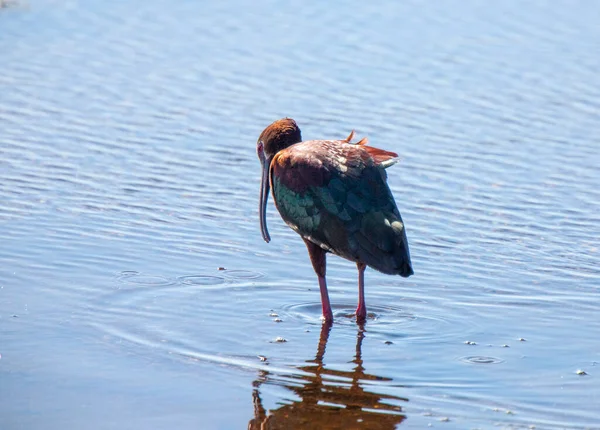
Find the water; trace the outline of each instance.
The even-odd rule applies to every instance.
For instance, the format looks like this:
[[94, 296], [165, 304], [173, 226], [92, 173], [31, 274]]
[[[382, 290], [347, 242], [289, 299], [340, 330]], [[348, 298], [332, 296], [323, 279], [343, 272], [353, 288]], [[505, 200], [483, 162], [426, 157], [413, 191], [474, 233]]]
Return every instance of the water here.
[[[257, 428], [266, 419], [270, 428], [529, 428], [600, 428], [599, 174], [600, 106], [599, 6], [593, 2], [339, 2], [316, 4], [301, 2], [91, 2], [32, 0], [0, 8], [0, 429]], [[259, 169], [254, 142], [264, 127], [282, 115], [296, 118], [306, 139], [344, 137], [353, 129], [377, 146], [400, 153], [403, 161], [389, 171], [389, 181], [405, 221], [416, 275], [408, 279], [366, 271], [368, 322], [362, 329], [350, 318], [357, 301], [355, 265], [331, 256], [327, 274], [336, 322], [330, 331], [321, 329], [318, 287], [301, 240], [281, 222], [271, 203], [267, 217], [273, 241], [267, 245], [260, 237], [257, 212]]]

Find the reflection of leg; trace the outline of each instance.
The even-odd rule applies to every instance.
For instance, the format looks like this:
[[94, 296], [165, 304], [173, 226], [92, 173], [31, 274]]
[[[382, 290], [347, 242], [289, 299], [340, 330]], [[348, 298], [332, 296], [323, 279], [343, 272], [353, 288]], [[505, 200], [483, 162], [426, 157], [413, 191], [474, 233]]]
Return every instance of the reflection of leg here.
[[317, 363], [322, 363], [323, 358], [328, 340], [329, 335], [332, 327], [332, 322], [325, 321], [322, 325], [321, 329], [319, 342], [315, 359]]
[[322, 311], [325, 321], [329, 322], [333, 321], [333, 315], [330, 304], [326, 282], [326, 251], [319, 246], [313, 243], [308, 240], [304, 239], [314, 270], [318, 277], [321, 296], [322, 307]]
[[364, 272], [366, 267], [365, 263], [357, 262], [358, 274], [358, 287], [359, 293], [358, 306], [356, 312], [356, 317], [357, 321], [362, 322], [366, 321], [367, 314], [365, 301], [364, 290]]
[[363, 322], [358, 322], [357, 340], [356, 343], [356, 354], [355, 359], [363, 361], [362, 360], [362, 343], [365, 336], [365, 323]]
[[359, 321], [356, 341], [356, 351], [353, 362], [357, 365], [354, 369], [353, 379], [353, 383], [358, 382], [364, 377], [364, 370], [362, 356], [362, 343], [365, 336], [365, 326], [364, 322]]
[[248, 430], [260, 430], [263, 428], [262, 424], [266, 418], [266, 412], [262, 404], [259, 391], [258, 389], [254, 389], [252, 395], [253, 399], [254, 415], [254, 419], [251, 420], [248, 425]]

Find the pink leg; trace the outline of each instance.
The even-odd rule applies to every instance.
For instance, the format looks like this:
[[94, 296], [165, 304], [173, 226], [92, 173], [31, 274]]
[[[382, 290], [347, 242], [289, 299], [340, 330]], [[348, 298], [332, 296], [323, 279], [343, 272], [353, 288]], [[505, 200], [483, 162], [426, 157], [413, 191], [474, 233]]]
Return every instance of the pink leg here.
[[328, 292], [325, 277], [318, 276], [318, 278], [320, 289], [322, 305], [322, 313], [325, 321], [329, 323], [333, 321], [333, 315], [328, 295]]
[[362, 322], [366, 320], [367, 315], [365, 299], [364, 292], [364, 272], [366, 267], [365, 263], [357, 262], [358, 274], [358, 283], [359, 295], [358, 306], [356, 312], [356, 317], [357, 321]]
[[333, 315], [330, 304], [326, 282], [326, 251], [319, 246], [305, 239], [304, 240], [308, 250], [310, 259], [316, 274], [317, 274], [320, 288], [323, 316], [326, 322], [333, 322]]

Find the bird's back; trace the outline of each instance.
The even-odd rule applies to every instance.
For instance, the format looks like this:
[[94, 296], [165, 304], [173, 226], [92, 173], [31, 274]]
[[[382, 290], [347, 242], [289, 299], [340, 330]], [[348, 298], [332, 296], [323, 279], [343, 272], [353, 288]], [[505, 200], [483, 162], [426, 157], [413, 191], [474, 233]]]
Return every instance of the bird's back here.
[[397, 154], [367, 146], [346, 143], [346, 141], [306, 141], [291, 146], [277, 153], [271, 164], [270, 177], [275, 203], [284, 221], [302, 236], [331, 252], [352, 261], [360, 261], [383, 273], [396, 274], [406, 277], [413, 274], [405, 228], [388, 184], [385, 168]]

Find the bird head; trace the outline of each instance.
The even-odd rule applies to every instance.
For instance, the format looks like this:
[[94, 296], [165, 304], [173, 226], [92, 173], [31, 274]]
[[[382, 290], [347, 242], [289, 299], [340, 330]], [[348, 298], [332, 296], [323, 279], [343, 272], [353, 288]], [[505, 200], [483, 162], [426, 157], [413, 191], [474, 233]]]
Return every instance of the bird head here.
[[292, 145], [301, 141], [301, 133], [299, 128], [294, 120], [290, 118], [284, 118], [274, 122], [264, 129], [257, 142], [257, 153], [262, 162], [263, 158], [272, 158], [276, 153]]
[[278, 152], [302, 140], [300, 130], [295, 121], [290, 118], [284, 118], [274, 122], [264, 129], [257, 141], [257, 154], [261, 163], [262, 171], [261, 187], [259, 207], [259, 212], [261, 231], [263, 238], [267, 243], [271, 240], [266, 225], [266, 208], [270, 187], [269, 175], [270, 165], [273, 158]]

